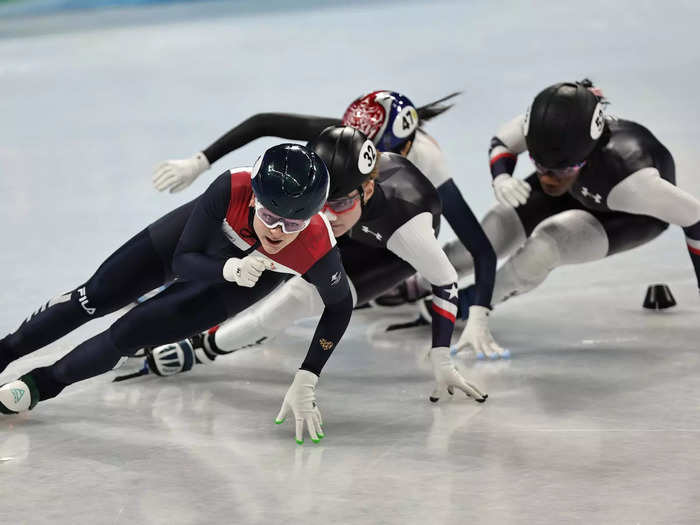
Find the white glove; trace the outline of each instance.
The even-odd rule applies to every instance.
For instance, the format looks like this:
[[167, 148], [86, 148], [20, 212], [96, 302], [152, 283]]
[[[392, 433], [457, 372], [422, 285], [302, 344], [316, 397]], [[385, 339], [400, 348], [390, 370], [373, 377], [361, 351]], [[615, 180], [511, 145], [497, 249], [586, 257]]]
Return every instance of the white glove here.
[[200, 152], [191, 158], [182, 160], [169, 160], [162, 163], [155, 168], [153, 176], [153, 186], [159, 191], [163, 191], [170, 187], [170, 193], [178, 192], [186, 188], [202, 173], [210, 167], [210, 164], [204, 153]]
[[510, 352], [497, 344], [492, 336], [488, 326], [488, 321], [489, 309], [482, 306], [474, 305], [469, 308], [469, 316], [467, 324], [456, 345], [456, 349], [460, 350], [468, 346], [472, 347], [478, 359], [481, 359], [485, 356], [491, 359], [496, 359], [500, 357], [506, 358], [510, 356]]
[[248, 255], [241, 259], [233, 257], [228, 259], [225, 263], [223, 269], [223, 276], [227, 281], [234, 282], [243, 287], [253, 287], [265, 269], [274, 269], [274, 264], [269, 260], [254, 253]]
[[463, 391], [467, 396], [478, 402], [483, 403], [487, 399], [488, 395], [482, 392], [475, 386], [467, 382], [456, 368], [451, 359], [448, 347], [435, 347], [430, 350], [429, 355], [436, 381], [436, 386], [429, 398], [431, 402], [437, 402], [442, 392], [447, 391], [450, 395], [454, 395], [454, 389], [456, 388]]
[[511, 175], [504, 173], [495, 177], [492, 182], [495, 195], [498, 202], [506, 206], [513, 207], [517, 207], [526, 203], [531, 191], [531, 187], [526, 181], [512, 177]]
[[290, 387], [286, 394], [280, 411], [276, 418], [275, 423], [280, 424], [284, 422], [290, 410], [294, 413], [296, 424], [296, 442], [302, 445], [304, 441], [304, 423], [306, 423], [309, 435], [314, 443], [318, 443], [324, 436], [322, 428], [323, 421], [318, 407], [315, 400], [315, 389], [318, 379], [314, 373], [304, 370], [298, 370]]

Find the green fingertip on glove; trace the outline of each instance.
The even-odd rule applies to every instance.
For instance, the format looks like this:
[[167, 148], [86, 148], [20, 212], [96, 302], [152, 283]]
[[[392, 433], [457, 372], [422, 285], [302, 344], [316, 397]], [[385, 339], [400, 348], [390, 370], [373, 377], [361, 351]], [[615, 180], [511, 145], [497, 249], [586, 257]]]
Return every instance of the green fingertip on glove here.
[[320, 434], [317, 434], [319, 439], [323, 439], [325, 436], [326, 435], [322, 433], [318, 433]]
[[296, 440], [295, 438], [296, 443], [300, 445], [304, 443], [304, 442], [303, 438], [302, 440]]
[[279, 424], [278, 425], [283, 423], [285, 420], [286, 419], [278, 420], [276, 418], [275, 423], [275, 424]]

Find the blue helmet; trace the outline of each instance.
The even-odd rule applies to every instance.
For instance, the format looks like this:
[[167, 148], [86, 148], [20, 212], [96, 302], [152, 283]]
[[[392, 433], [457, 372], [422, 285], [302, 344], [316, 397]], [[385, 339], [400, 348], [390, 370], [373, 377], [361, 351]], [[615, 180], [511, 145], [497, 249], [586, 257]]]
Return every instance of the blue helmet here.
[[296, 144], [280, 144], [265, 151], [254, 164], [251, 175], [252, 188], [257, 201], [274, 214], [284, 218], [307, 220], [321, 210], [327, 198], [329, 189], [329, 176], [327, 168], [319, 156], [304, 146]]
[[396, 92], [381, 90], [357, 98], [346, 110], [342, 120], [343, 125], [353, 127], [361, 131], [374, 142], [378, 150], [398, 153], [409, 140], [413, 140], [419, 124], [418, 112], [412, 102], [407, 97]]

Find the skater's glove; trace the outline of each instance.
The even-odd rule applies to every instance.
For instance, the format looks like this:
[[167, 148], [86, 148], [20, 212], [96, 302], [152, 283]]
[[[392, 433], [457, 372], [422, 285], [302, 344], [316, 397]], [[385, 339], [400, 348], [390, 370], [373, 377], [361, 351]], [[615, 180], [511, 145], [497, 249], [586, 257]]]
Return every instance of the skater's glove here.
[[492, 336], [488, 326], [488, 319], [489, 309], [485, 307], [476, 305], [472, 305], [469, 309], [469, 315], [467, 324], [458, 341], [456, 347], [457, 351], [470, 347], [475, 353], [477, 358], [481, 359], [485, 357], [492, 359], [504, 358], [510, 356], [510, 352], [497, 344]]
[[448, 348], [444, 347], [435, 347], [430, 350], [429, 356], [436, 381], [436, 386], [429, 398], [431, 402], [437, 402], [442, 394], [446, 391], [453, 396], [455, 387], [462, 391], [469, 397], [478, 402], [484, 402], [488, 396], [480, 391], [477, 387], [467, 382], [456, 368], [450, 357]]
[[503, 205], [515, 208], [526, 203], [529, 197], [531, 188], [528, 182], [515, 178], [508, 174], [504, 173], [497, 176], [493, 179], [492, 183], [496, 199]]
[[280, 411], [276, 418], [275, 423], [280, 424], [284, 422], [290, 411], [294, 414], [296, 425], [296, 442], [300, 444], [304, 443], [304, 426], [306, 425], [309, 435], [314, 443], [318, 443], [324, 436], [322, 428], [323, 421], [315, 399], [315, 389], [318, 379], [314, 373], [304, 370], [298, 370], [292, 384], [286, 394]]
[[169, 188], [170, 193], [176, 193], [186, 188], [202, 173], [210, 167], [210, 163], [204, 154], [200, 152], [191, 158], [180, 160], [169, 160], [160, 164], [155, 168], [153, 176], [153, 185], [159, 191], [163, 191]]
[[223, 269], [223, 276], [225, 280], [236, 283], [240, 286], [247, 287], [253, 287], [257, 282], [260, 276], [265, 269], [273, 269], [275, 263], [254, 253], [241, 259], [233, 257], [228, 259], [225, 263]]

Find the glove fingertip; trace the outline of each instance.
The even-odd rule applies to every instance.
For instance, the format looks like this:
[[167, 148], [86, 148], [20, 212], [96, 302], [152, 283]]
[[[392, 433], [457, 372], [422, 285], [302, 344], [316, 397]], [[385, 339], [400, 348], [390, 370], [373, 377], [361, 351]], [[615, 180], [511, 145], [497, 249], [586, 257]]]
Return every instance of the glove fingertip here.
[[300, 439], [295, 439], [296, 443], [300, 445], [302, 445], [304, 443], [304, 439], [298, 440]]
[[430, 402], [435, 403], [437, 403], [439, 401], [439, 397], [435, 397], [431, 395], [429, 398]]
[[284, 422], [286, 418], [281, 418], [283, 419], [275, 419], [275, 424], [279, 424], [278, 425], [283, 423]]

